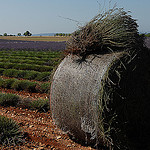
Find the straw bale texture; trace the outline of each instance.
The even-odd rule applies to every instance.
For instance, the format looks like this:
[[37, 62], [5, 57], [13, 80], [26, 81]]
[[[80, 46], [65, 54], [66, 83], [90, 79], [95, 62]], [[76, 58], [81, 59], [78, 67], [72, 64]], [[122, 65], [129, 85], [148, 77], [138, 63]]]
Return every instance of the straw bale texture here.
[[81, 58], [75, 55], [68, 55], [61, 63], [58, 67], [53, 77], [53, 81], [51, 87], [51, 108], [54, 121], [63, 131], [67, 132], [77, 140], [86, 144], [98, 145], [102, 148], [107, 149], [128, 149], [129, 144], [130, 146], [142, 148], [138, 145], [143, 145], [144, 139], [150, 136], [148, 130], [150, 123], [148, 117], [150, 108], [149, 101], [150, 95], [148, 91], [149, 84], [148, 83], [147, 63], [150, 64], [147, 57], [143, 58], [144, 53], [148, 56], [144, 50], [138, 55], [134, 53], [129, 55], [129, 53], [121, 52], [112, 53], [101, 55], [89, 55], [84, 62]]
[[67, 131], [78, 139], [85, 141], [89, 143], [94, 140], [98, 137], [98, 130], [101, 130], [98, 125], [98, 122], [103, 120], [103, 118], [99, 118], [98, 113], [101, 105], [99, 101], [100, 97], [100, 89], [102, 89], [102, 82], [111, 66], [123, 56], [123, 52], [119, 53], [100, 55], [96, 56], [92, 55], [88, 57], [85, 62], [80, 63], [80, 59], [76, 56], [68, 55], [62, 62], [57, 69], [54, 75], [51, 90], [51, 102], [52, 114], [56, 124], [65, 131]]

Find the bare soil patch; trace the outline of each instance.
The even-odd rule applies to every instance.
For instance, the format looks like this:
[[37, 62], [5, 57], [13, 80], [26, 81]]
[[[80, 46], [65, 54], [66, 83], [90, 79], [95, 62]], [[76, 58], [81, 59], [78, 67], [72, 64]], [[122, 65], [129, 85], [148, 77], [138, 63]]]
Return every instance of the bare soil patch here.
[[[52, 119], [50, 111], [46, 113], [42, 113], [35, 111], [26, 109], [11, 107], [1, 107], [0, 105], [0, 115], [7, 116], [5, 117], [11, 118], [17, 122], [20, 126], [25, 135], [26, 139], [24, 144], [19, 146], [5, 147], [0, 146], [2, 150], [65, 150], [69, 149], [80, 150], [92, 150], [92, 148], [90, 147], [83, 146], [71, 140], [68, 135], [58, 128], [57, 128]], [[29, 97], [33, 99], [40, 98], [45, 98], [48, 96], [45, 94], [33, 93], [29, 93], [22, 91], [18, 92], [13, 90], [4, 89], [0, 89], [1, 92], [10, 93], [16, 94], [25, 97]]]

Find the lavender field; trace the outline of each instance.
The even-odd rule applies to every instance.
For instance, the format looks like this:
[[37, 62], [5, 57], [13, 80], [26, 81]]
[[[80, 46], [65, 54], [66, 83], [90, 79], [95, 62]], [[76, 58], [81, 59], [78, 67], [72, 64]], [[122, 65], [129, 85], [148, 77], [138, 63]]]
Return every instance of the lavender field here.
[[60, 51], [65, 49], [66, 43], [65, 41], [60, 42], [48, 41], [26, 41], [10, 40], [6, 40], [0, 39], [0, 49], [10, 49], [21, 50], [19, 49], [34, 50], [32, 49], [37, 50], [47, 50], [56, 51]]
[[[65, 49], [66, 45], [66, 41], [32, 41], [16, 40], [8, 40], [0, 39], [0, 50], [5, 49], [10, 49], [19, 50], [23, 49], [28, 50], [46, 50], [57, 51], [61, 51]], [[150, 47], [150, 37], [146, 37], [145, 42], [146, 45], [149, 49]]]

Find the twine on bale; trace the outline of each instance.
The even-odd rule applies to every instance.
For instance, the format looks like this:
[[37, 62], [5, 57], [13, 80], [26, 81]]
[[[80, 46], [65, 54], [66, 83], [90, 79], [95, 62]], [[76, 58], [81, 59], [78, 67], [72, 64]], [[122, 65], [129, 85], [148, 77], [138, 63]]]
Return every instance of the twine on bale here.
[[[68, 42], [66, 51], [65, 52], [67, 55], [58, 67], [53, 77], [53, 81], [51, 87], [51, 104], [52, 116], [56, 124], [63, 130], [67, 132], [78, 140], [86, 144], [91, 144], [98, 148], [107, 150], [120, 149], [126, 150], [131, 147], [142, 148], [138, 145], [141, 141], [141, 138], [146, 137], [145, 132], [147, 130], [149, 123], [146, 125], [142, 123], [142, 115], [145, 115], [142, 109], [149, 110], [149, 106], [145, 106], [149, 101], [147, 74], [148, 76], [147, 68], [150, 63], [148, 60], [149, 56], [149, 53], [144, 45], [144, 38], [139, 35], [138, 33], [136, 21], [122, 9], [114, 8], [102, 14], [99, 14], [91, 21], [86, 25], [73, 33], [71, 38]], [[140, 106], [142, 107], [139, 115], [138, 110]], [[138, 140], [134, 138], [138, 136]], [[136, 146], [132, 144], [136, 142]]]

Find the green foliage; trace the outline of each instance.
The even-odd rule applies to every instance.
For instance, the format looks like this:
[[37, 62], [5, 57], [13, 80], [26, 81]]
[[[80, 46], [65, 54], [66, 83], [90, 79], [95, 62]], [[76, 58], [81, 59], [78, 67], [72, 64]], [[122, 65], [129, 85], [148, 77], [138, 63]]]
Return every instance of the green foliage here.
[[22, 63], [26, 64], [31, 65], [29, 64], [40, 65], [48, 65], [48, 66], [52, 64], [53, 66], [53, 61], [57, 61], [57, 59], [60, 59], [61, 55], [61, 53], [59, 52], [45, 52], [29, 51], [14, 51], [8, 50], [10, 51], [0, 51], [0, 62], [3, 63], [1, 62], [11, 63], [24, 64]]
[[32, 34], [28, 31], [26, 31], [23, 35], [27, 36], [31, 36]]
[[32, 92], [36, 92], [36, 89], [35, 88], [37, 83], [36, 82], [32, 82], [27, 80], [17, 80], [11, 84], [11, 88], [16, 90], [19, 91], [26, 90], [24, 91]]
[[20, 129], [18, 124], [14, 121], [13, 120], [6, 117], [0, 115], [0, 144], [9, 146], [12, 145], [18, 144], [23, 141], [23, 135]]
[[108, 53], [116, 51], [122, 51], [139, 50], [143, 45], [144, 41], [143, 37], [139, 36], [138, 30], [137, 28], [138, 26], [135, 20], [131, 18], [132, 17], [126, 13], [122, 8], [118, 8], [114, 7], [114, 8], [102, 13], [103, 14], [99, 14], [92, 19], [91, 21], [81, 28], [73, 33], [70, 39], [67, 43], [67, 48], [66, 52], [80, 56], [84, 59], [87, 55], [92, 54], [99, 54]]
[[7, 36], [7, 33], [4, 33], [3, 36]]
[[4, 68], [0, 68], [0, 74], [2, 74], [5, 69]]
[[5, 88], [6, 88], [10, 89], [12, 84], [16, 81], [18, 80], [16, 79], [4, 79], [0, 78], [0, 87]]
[[0, 87], [4, 86], [3, 85], [3, 80], [4, 79], [0, 78]]
[[50, 83], [46, 83], [48, 82], [40, 84], [40, 86], [37, 86], [37, 91], [39, 91], [41, 93], [48, 93], [50, 88]]
[[21, 78], [31, 80], [44, 81], [48, 81], [49, 79], [49, 77], [51, 73], [49, 72], [42, 72], [34, 71], [24, 70], [10, 69], [6, 69], [0, 68], [0, 75], [6, 76], [9, 77]]
[[147, 37], [150, 37], [150, 33], [148, 33], [144, 35]]
[[21, 36], [21, 33], [16, 34], [19, 36]]
[[24, 80], [10, 79], [4, 79], [0, 78], [0, 87], [4, 88], [13, 89], [19, 91], [25, 90], [26, 91], [35, 93], [38, 92], [43, 93], [47, 93], [50, 87], [50, 83], [46, 82], [47, 83], [41, 83], [33, 82], [28, 80]]
[[3, 69], [3, 73], [2, 71], [1, 74], [8, 77], [14, 77], [14, 74], [17, 74], [18, 71], [14, 69]]
[[46, 112], [50, 109], [49, 100], [47, 99], [40, 99], [32, 101], [31, 101], [30, 105], [30, 109], [36, 110], [35, 109], [41, 112]]
[[36, 110], [40, 112], [46, 112], [50, 110], [50, 106], [49, 101], [48, 99], [41, 99], [33, 100], [29, 98], [24, 98], [26, 99], [22, 99], [19, 104], [18, 106], [24, 108], [24, 109], [28, 108], [26, 109]]
[[[13, 77], [20, 78], [24, 78], [26, 76], [27, 72], [26, 70], [21, 70], [13, 69], [14, 70], [12, 74], [13, 74]], [[7, 70], [11, 70], [12, 69], [7, 69]], [[8, 74], [7, 74], [8, 76], [10, 75]], [[10, 71], [10, 72], [11, 72], [12, 71]]]
[[[16, 60], [15, 58], [17, 57], [13, 56], [11, 59], [11, 57], [7, 58], [5, 58], [5, 56], [2, 58], [0, 58], [0, 62], [6, 62], [15, 63], [19, 63], [23, 64], [22, 63], [28, 64], [32, 64], [36, 65], [34, 64], [39, 65], [48, 65], [48, 66], [52, 64], [53, 66], [53, 60], [52, 59], [50, 60], [45, 61], [34, 59], [36, 60], [32, 59], [34, 60], [26, 59], [20, 59], [22, 58], [18, 59], [18, 56]], [[56, 62], [55, 59], [54, 62]]]
[[[11, 62], [15, 61], [18, 62], [29, 60], [38, 61], [46, 61], [47, 62], [53, 58], [54, 58], [57, 56], [54, 57], [52, 54], [52, 57], [44, 57], [40, 58], [32, 56], [33, 57], [27, 56], [17, 56], [19, 55], [11, 56], [13, 55], [8, 56], [7, 53], [4, 55], [0, 55], [0, 58], [3, 59], [10, 59], [8, 60]], [[12, 61], [10, 61], [10, 60], [14, 60]]]
[[5, 62], [0, 62], [0, 67], [3, 68], [8, 69], [13, 67], [13, 63], [6, 62], [4, 63]]
[[5, 62], [9, 61], [7, 62], [20, 63], [27, 63], [27, 64], [31, 62], [32, 61], [35, 63], [33, 64], [37, 64], [34, 62], [38, 62], [36, 63], [40, 65], [42, 64], [43, 65], [41, 61], [43, 61], [43, 63], [46, 63], [51, 60], [57, 59], [61, 57], [61, 53], [49, 53], [46, 55], [38, 54], [34, 53], [36, 54], [32, 53], [34, 54], [26, 54], [26, 51], [24, 54], [20, 54], [19, 52], [14, 54], [13, 52], [13, 54], [9, 51], [5, 52], [3, 52], [1, 53], [0, 51], [0, 57], [2, 61], [1, 62], [5, 61]]
[[13, 94], [8, 94], [0, 93], [0, 105], [3, 106], [18, 106], [16, 105], [20, 102], [21, 98], [17, 95]]
[[0, 62], [0, 68], [10, 69], [14, 69], [27, 70], [32, 70], [41, 72], [52, 71], [53, 70], [53, 66], [44, 66], [32, 64], [24, 64], [14, 63], [4, 62]]
[[64, 33], [56, 33], [55, 36], [71, 36], [70, 32], [69, 34], [65, 33]]
[[26, 75], [22, 78], [31, 80], [36, 79], [36, 78], [38, 74], [36, 71], [29, 71], [31, 72], [26, 72]]
[[48, 99], [40, 99], [42, 98], [35, 100], [33, 100], [29, 98], [23, 98], [19, 96], [14, 94], [4, 93], [0, 93], [0, 106], [8, 107], [10, 106], [17, 107], [21, 107], [25, 109], [37, 110], [41, 112], [48, 112], [46, 111], [50, 110], [50, 106], [49, 101]]
[[50, 73], [48, 72], [44, 72], [37, 74], [37, 77], [35, 79], [35, 80], [40, 81], [48, 81], [50, 77]]
[[2, 87], [5, 88], [11, 89], [12, 88], [12, 84], [16, 82], [18, 80], [16, 79], [5, 79], [4, 81], [3, 79]]

